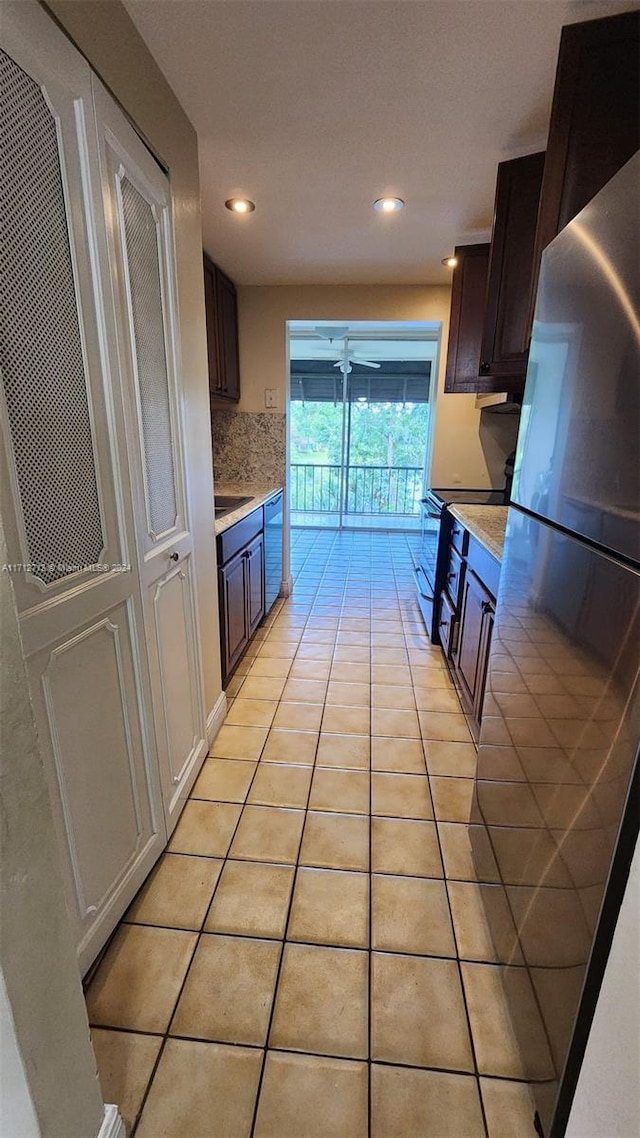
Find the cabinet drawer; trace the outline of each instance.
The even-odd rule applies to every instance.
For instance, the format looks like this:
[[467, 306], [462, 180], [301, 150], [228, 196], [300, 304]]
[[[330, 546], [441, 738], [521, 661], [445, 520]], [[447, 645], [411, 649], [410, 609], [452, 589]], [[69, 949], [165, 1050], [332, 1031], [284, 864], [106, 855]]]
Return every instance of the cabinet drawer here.
[[455, 649], [455, 638], [457, 625], [456, 616], [446, 593], [442, 591], [440, 599], [438, 622], [438, 629], [442, 646], [446, 656], [449, 657]]
[[223, 566], [238, 552], [263, 530], [264, 523], [263, 518], [263, 507], [260, 506], [246, 517], [237, 522], [217, 536], [217, 547], [218, 565]]
[[462, 580], [463, 578], [465, 564], [457, 550], [452, 546], [449, 551], [449, 556], [445, 584], [446, 589], [453, 607], [457, 612], [460, 605]]
[[450, 535], [450, 544], [463, 556], [466, 554], [468, 545], [469, 536], [468, 532], [459, 520], [453, 517]]

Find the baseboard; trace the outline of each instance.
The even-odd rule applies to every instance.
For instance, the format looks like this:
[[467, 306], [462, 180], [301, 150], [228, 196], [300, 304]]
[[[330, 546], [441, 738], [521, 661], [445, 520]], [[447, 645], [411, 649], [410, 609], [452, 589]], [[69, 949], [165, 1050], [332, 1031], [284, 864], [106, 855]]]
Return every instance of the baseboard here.
[[227, 711], [227, 700], [226, 693], [222, 691], [213, 708], [207, 717], [206, 728], [206, 736], [209, 749], [216, 737], [224, 721]]
[[104, 1110], [104, 1117], [97, 1138], [126, 1138], [126, 1131], [124, 1122], [115, 1104], [106, 1104]]
[[281, 584], [280, 591], [279, 595], [286, 598], [292, 595], [293, 589], [293, 579], [290, 574], [287, 578], [283, 578]]

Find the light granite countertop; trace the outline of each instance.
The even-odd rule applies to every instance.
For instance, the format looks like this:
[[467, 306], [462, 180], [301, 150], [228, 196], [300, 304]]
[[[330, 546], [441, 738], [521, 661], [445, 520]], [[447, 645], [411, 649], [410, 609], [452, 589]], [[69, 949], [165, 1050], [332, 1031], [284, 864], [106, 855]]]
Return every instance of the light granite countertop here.
[[505, 532], [508, 512], [508, 508], [500, 506], [466, 505], [449, 506], [449, 512], [462, 523], [467, 530], [483, 545], [485, 549], [501, 563], [502, 560]]
[[215, 535], [220, 534], [248, 515], [279, 491], [283, 489], [282, 485], [266, 483], [244, 483], [215, 481], [215, 496], [250, 496], [251, 500], [245, 503], [238, 508], [215, 520]]

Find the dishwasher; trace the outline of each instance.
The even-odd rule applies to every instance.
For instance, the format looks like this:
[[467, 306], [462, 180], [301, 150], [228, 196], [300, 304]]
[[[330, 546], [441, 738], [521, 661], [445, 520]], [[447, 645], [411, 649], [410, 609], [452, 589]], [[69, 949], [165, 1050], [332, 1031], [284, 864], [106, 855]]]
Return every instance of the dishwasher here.
[[269, 612], [280, 592], [282, 577], [283, 552], [282, 548], [283, 538], [283, 494], [281, 490], [264, 504], [264, 541], [265, 563], [265, 614]]

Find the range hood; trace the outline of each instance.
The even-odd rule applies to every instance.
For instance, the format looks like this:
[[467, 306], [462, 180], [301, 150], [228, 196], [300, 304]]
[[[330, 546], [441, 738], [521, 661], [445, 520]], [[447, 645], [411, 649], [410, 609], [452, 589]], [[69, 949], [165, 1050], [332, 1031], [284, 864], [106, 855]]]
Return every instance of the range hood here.
[[481, 394], [477, 395], [475, 403], [476, 409], [490, 413], [519, 415], [521, 410], [522, 400], [522, 393], [512, 393], [500, 392], [502, 393]]

